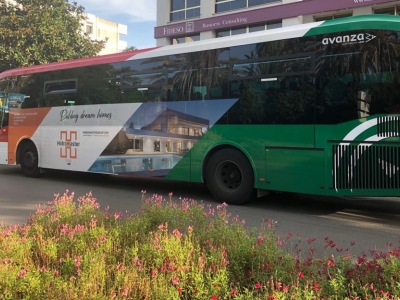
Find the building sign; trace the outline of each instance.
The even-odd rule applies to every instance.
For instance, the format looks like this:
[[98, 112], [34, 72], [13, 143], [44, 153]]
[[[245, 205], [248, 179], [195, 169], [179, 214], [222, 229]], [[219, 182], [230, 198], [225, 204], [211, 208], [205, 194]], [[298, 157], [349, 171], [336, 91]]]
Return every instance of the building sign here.
[[264, 23], [270, 21], [296, 17], [303, 15], [318, 14], [318, 13], [335, 11], [343, 9], [349, 9], [366, 6], [393, 2], [393, 0], [336, 0], [332, 1], [322, 0], [304, 0], [298, 2], [279, 4], [258, 9], [244, 11], [227, 15], [218, 16], [210, 18], [199, 19], [188, 22], [182, 22], [164, 26], [156, 27], [154, 37], [159, 38], [174, 36], [183, 36], [188, 34], [233, 27], [242, 26], [259, 23]]

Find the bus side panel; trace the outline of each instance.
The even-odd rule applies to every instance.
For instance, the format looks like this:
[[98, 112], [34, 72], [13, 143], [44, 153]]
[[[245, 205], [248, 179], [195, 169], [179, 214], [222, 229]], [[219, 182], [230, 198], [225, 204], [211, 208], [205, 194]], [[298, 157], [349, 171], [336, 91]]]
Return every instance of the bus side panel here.
[[271, 190], [293, 192], [312, 194], [325, 194], [325, 173], [324, 168], [325, 152], [321, 149], [306, 149], [274, 148], [266, 147], [266, 165], [268, 189]]
[[21, 109], [12, 110], [10, 113], [9, 131], [8, 140], [9, 147], [8, 160], [9, 164], [16, 164], [16, 157], [15, 157], [18, 145], [21, 140], [25, 138], [29, 139], [33, 138], [38, 129], [43, 121], [51, 110], [51, 108], [39, 108], [37, 109], [29, 109], [19, 110]]

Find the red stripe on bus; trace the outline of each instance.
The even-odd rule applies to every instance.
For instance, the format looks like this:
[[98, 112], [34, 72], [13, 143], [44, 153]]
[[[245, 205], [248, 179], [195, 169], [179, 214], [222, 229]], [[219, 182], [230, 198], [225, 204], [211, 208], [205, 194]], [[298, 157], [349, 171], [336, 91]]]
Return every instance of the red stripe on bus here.
[[33, 66], [19, 68], [10, 70], [0, 73], [0, 79], [8, 77], [19, 76], [42, 72], [54, 71], [59, 70], [68, 69], [72, 68], [114, 63], [125, 61], [131, 57], [146, 52], [159, 48], [159, 47], [150, 48], [130, 51], [114, 54], [104, 55], [65, 61]]

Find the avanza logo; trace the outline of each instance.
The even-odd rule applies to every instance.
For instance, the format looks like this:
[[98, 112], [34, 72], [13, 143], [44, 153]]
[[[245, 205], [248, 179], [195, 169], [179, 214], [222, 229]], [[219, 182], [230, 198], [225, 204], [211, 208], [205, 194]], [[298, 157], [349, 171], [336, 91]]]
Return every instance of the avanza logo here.
[[77, 147], [79, 147], [81, 142], [77, 142], [78, 138], [78, 134], [77, 131], [61, 131], [60, 134], [60, 141], [57, 141], [57, 146], [61, 147], [60, 148], [60, 158], [64, 158], [67, 162], [68, 165], [70, 165], [72, 159], [76, 159], [78, 158], [78, 154]]
[[321, 41], [323, 45], [344, 44], [356, 44], [367, 43], [376, 38], [374, 35], [366, 33], [367, 34], [361, 33], [357, 34], [347, 35], [342, 36], [338, 36], [329, 38], [325, 38]]

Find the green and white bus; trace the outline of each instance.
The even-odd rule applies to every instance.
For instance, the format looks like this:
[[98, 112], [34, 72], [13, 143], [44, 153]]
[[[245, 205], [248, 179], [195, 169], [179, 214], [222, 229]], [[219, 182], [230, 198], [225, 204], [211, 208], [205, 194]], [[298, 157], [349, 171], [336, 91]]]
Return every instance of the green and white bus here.
[[122, 53], [9, 70], [0, 74], [1, 107], [0, 163], [10, 165], [19, 164], [27, 176], [38, 176], [42, 168], [159, 178], [206, 184], [216, 200], [233, 204], [245, 203], [256, 194], [263, 195], [270, 191], [277, 191], [336, 196], [400, 196], [400, 17], [385, 15], [365, 15], [287, 27], [266, 31]]

